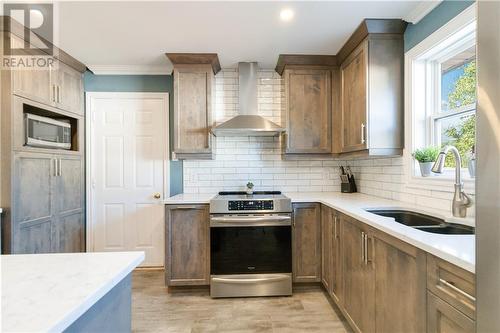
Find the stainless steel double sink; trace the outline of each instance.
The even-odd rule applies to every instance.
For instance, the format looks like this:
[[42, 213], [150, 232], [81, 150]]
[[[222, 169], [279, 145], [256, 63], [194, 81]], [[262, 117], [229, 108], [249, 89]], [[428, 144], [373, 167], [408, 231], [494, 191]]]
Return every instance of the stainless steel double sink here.
[[447, 222], [442, 219], [427, 215], [407, 210], [399, 209], [366, 209], [367, 212], [381, 216], [394, 218], [396, 222], [426, 232], [439, 234], [462, 235], [468, 235], [475, 234], [475, 227]]

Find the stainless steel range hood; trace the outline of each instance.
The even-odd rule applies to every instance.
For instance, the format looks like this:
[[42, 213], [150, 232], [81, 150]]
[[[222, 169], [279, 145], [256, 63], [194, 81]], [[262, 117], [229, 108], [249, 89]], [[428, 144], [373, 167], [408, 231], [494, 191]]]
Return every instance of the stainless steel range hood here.
[[277, 136], [284, 132], [283, 128], [261, 116], [257, 115], [257, 73], [258, 67], [256, 62], [241, 62], [238, 64], [239, 76], [239, 115], [213, 128], [212, 133], [216, 136]]

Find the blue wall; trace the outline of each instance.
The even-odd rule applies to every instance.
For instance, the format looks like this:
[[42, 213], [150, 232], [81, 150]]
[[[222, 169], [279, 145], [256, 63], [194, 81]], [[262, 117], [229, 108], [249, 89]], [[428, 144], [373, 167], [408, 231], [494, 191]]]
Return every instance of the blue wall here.
[[409, 24], [405, 32], [404, 36], [405, 52], [412, 48], [424, 39], [449, 21], [469, 6], [475, 2], [473, 1], [463, 1], [445, 0], [415, 25]]
[[[168, 92], [170, 95], [170, 122], [170, 143], [173, 143], [172, 138], [173, 132], [172, 128], [173, 120], [173, 100], [172, 96], [173, 88], [173, 80], [171, 75], [95, 75], [87, 70], [84, 76], [84, 88], [86, 92]], [[181, 161], [170, 161], [170, 195], [178, 194], [183, 192], [183, 173]]]

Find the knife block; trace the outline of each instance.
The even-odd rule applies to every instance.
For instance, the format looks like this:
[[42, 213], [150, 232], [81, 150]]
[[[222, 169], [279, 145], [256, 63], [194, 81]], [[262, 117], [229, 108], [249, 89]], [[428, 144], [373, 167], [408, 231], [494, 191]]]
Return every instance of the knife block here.
[[354, 178], [354, 176], [352, 176], [348, 178], [348, 182], [342, 182], [341, 185], [341, 192], [344, 193], [353, 193], [357, 192], [357, 187]]

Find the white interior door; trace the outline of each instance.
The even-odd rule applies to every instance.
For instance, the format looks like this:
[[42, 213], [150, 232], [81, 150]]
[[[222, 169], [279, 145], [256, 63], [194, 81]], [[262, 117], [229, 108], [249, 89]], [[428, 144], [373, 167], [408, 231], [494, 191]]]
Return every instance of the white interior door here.
[[138, 250], [145, 251], [147, 257], [141, 266], [164, 266], [164, 207], [162, 203], [163, 198], [168, 195], [168, 95], [148, 93], [90, 93], [87, 97], [87, 105], [90, 131], [87, 142], [89, 144], [90, 194], [89, 200], [90, 249], [94, 251], [131, 251]]

